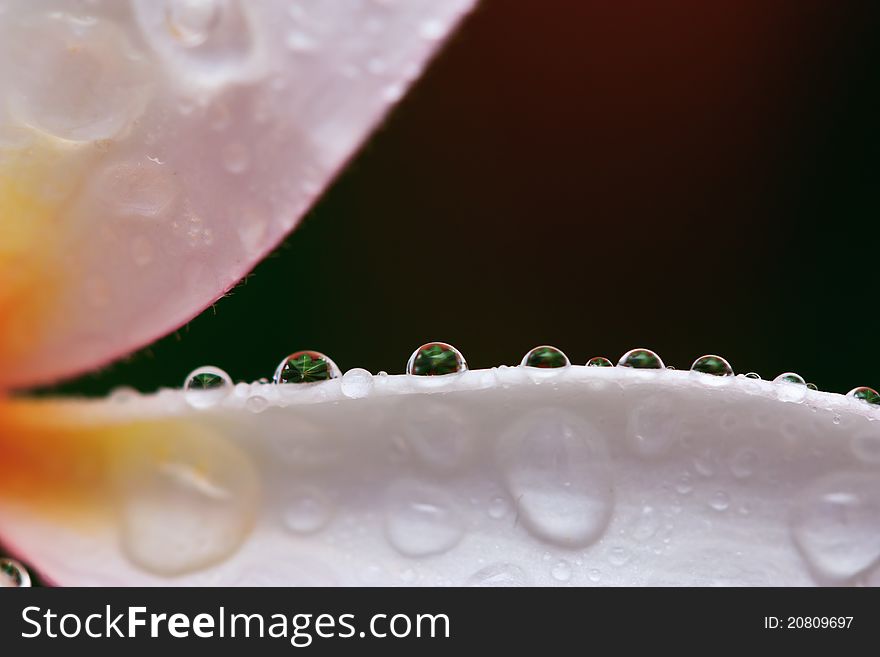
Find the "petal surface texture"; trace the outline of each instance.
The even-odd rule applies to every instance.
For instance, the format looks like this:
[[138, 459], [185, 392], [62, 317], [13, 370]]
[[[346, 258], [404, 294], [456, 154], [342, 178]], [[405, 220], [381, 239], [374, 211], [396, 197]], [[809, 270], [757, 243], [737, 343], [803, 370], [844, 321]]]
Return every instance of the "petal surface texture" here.
[[868, 403], [795, 385], [675, 371], [573, 366], [558, 369], [502, 368], [435, 377], [374, 376], [357, 369], [338, 379], [310, 384], [245, 384], [196, 404], [181, 391], [165, 390], [150, 396], [122, 393], [101, 402], [6, 401], [0, 412], [0, 532], [15, 557], [58, 584], [233, 585], [880, 585], [880, 409]]
[[419, 74], [427, 60], [472, 4], [471, 0], [381, 2], [373, 0], [247, 1], [241, 0], [98, 0], [94, 2], [0, 0], [0, 389], [44, 383], [96, 367], [144, 345], [180, 326], [225, 293], [288, 233], [369, 132]]

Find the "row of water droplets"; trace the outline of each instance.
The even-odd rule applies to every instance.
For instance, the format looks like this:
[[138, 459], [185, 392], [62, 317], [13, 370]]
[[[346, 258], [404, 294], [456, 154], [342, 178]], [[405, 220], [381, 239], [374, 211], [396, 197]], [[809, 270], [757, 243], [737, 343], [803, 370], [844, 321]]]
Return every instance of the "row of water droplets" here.
[[[373, 384], [372, 375], [365, 369], [355, 368], [342, 375], [340, 369], [333, 360], [321, 352], [306, 350], [296, 352], [284, 358], [276, 369], [273, 379], [275, 384], [310, 384], [342, 377], [342, 391], [347, 397], [358, 398], [368, 396]], [[431, 342], [423, 345], [413, 352], [406, 365], [406, 374], [416, 376], [442, 376], [459, 374], [468, 370], [467, 362], [459, 350], [444, 342]], [[232, 378], [222, 369], [210, 365], [196, 369], [187, 376], [184, 385], [187, 400], [194, 408], [207, 408], [221, 401], [233, 388]], [[548, 344], [532, 348], [522, 359], [520, 366], [538, 369], [570, 368], [571, 362], [562, 350]], [[655, 352], [644, 348], [636, 348], [625, 353], [618, 361], [617, 367], [654, 370], [670, 369]], [[709, 354], [697, 358], [690, 367], [690, 372], [721, 378], [734, 376], [733, 368], [724, 357]], [[802, 398], [804, 389], [818, 390], [816, 386], [794, 372], [785, 372], [772, 380], [776, 383], [800, 388], [785, 388], [779, 396], [784, 399]], [[880, 405], [880, 395], [872, 388], [860, 386], [848, 391], [847, 396], [875, 405]], [[248, 407], [258, 413], [269, 404], [262, 396], [256, 395], [248, 399]], [[612, 361], [602, 355], [587, 360], [587, 367], [613, 367]], [[743, 376], [752, 379], [762, 379], [758, 374], [751, 372]]]

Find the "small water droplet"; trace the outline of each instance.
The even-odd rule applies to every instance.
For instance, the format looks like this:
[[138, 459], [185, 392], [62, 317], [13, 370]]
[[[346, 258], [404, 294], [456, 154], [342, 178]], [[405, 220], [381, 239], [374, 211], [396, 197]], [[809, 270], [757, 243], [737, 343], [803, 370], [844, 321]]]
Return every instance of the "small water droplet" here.
[[804, 379], [798, 374], [791, 372], [781, 374], [774, 379], [774, 382], [781, 383], [794, 384], [804, 386], [806, 385]]
[[245, 402], [246, 409], [253, 413], [261, 413], [269, 406], [269, 401], [263, 395], [255, 394], [248, 397]]
[[468, 578], [465, 584], [470, 587], [524, 587], [530, 584], [529, 578], [525, 571], [520, 567], [514, 564], [508, 563], [500, 563], [487, 566], [479, 570]]
[[835, 412], [832, 416], [832, 420], [833, 424], [838, 425], [839, 425], [841, 421], [841, 417], [839, 413]]
[[807, 382], [809, 383], [806, 383], [806, 387], [810, 390], [814, 391], [818, 391], [818, 387], [816, 384]]
[[676, 484], [676, 491], [680, 494], [685, 495], [691, 493], [693, 490], [692, 476], [689, 473], [685, 472], [679, 478]]
[[490, 500], [488, 508], [488, 515], [492, 518], [497, 520], [503, 518], [508, 513], [509, 505], [506, 499], [500, 496], [496, 496]]
[[498, 458], [505, 470], [505, 478], [510, 498], [516, 502], [517, 521], [538, 538], [567, 547], [583, 547], [595, 541], [603, 534], [612, 514], [614, 503], [613, 489], [604, 436], [577, 416], [555, 409], [546, 409], [533, 412], [516, 422], [498, 439]]
[[621, 546], [615, 546], [610, 550], [609, 557], [610, 563], [615, 566], [621, 566], [627, 563], [630, 556], [626, 549]]
[[285, 527], [292, 532], [299, 534], [308, 534], [316, 532], [328, 524], [333, 512], [333, 505], [329, 498], [318, 489], [310, 486], [299, 486], [286, 494], [283, 504], [282, 516]]
[[622, 356], [618, 362], [618, 366], [625, 367], [643, 369], [664, 369], [664, 363], [656, 353], [650, 350], [641, 348], [637, 348], [629, 351]]
[[571, 565], [566, 560], [560, 560], [552, 567], [551, 572], [552, 577], [558, 581], [562, 582], [566, 582], [570, 580], [572, 573]]
[[757, 380], [761, 380], [761, 376], [758, 374], [754, 372], [750, 372], [745, 374], [745, 377], [748, 378]]
[[217, 0], [167, 0], [166, 5], [166, 23], [170, 35], [184, 47], [193, 48], [202, 45], [208, 38], [213, 28], [218, 24], [220, 15], [220, 8]]
[[387, 493], [385, 528], [389, 542], [404, 556], [416, 557], [440, 554], [454, 547], [462, 538], [464, 529], [451, 496], [444, 490], [434, 485], [412, 480], [401, 480], [391, 485]]
[[560, 368], [569, 366], [570, 362], [566, 355], [560, 350], [552, 346], [544, 345], [535, 348], [529, 351], [524, 357], [521, 362], [522, 366], [538, 368]]
[[818, 577], [831, 583], [841, 583], [851, 579], [873, 567], [880, 558], [880, 491], [875, 472], [840, 472], [828, 475], [816, 481], [794, 498], [796, 502], [791, 521], [792, 538], [813, 571]]
[[127, 404], [131, 403], [137, 399], [139, 395], [137, 390], [129, 386], [120, 386], [115, 388], [114, 388], [109, 397], [110, 401], [116, 404]]
[[586, 366], [591, 367], [614, 367], [611, 361], [604, 357], [598, 356], [590, 359], [586, 364]]
[[185, 379], [184, 388], [185, 399], [192, 407], [200, 409], [210, 407], [219, 403], [232, 391], [233, 387], [231, 379], [227, 373], [219, 368], [211, 366], [205, 366], [192, 371]]
[[860, 400], [873, 405], [880, 405], [880, 395], [872, 388], [864, 386], [860, 386], [853, 389], [847, 393], [847, 397], [849, 397]]
[[713, 509], [720, 512], [728, 509], [730, 502], [729, 495], [724, 491], [717, 491], [710, 497], [709, 506]]
[[283, 359], [276, 370], [273, 380], [277, 384], [295, 384], [320, 382], [340, 377], [340, 371], [336, 364], [327, 356], [317, 351], [305, 350], [296, 352]]
[[239, 142], [232, 142], [223, 147], [221, 157], [223, 165], [226, 171], [233, 174], [239, 174], [245, 172], [249, 165], [250, 159], [250, 155], [246, 146]]
[[733, 369], [727, 360], [722, 357], [714, 355], [704, 355], [695, 360], [691, 367], [691, 371], [722, 377], [733, 376]]
[[364, 368], [353, 368], [348, 371], [342, 376], [341, 385], [341, 389], [344, 395], [349, 398], [356, 399], [364, 398], [370, 395], [373, 389], [374, 383], [372, 374]]
[[441, 342], [431, 342], [423, 345], [414, 351], [410, 357], [406, 367], [406, 374], [422, 376], [433, 376], [459, 373], [467, 370], [467, 364], [461, 353], [451, 345]]
[[590, 581], [595, 583], [600, 581], [602, 575], [601, 570], [597, 568], [589, 569], [588, 576]]
[[751, 476], [754, 472], [759, 462], [759, 458], [756, 452], [750, 449], [742, 449], [734, 456], [731, 462], [730, 467], [732, 474], [737, 478], [743, 479]]
[[8, 558], [2, 558], [0, 561], [0, 588], [22, 588], [31, 586], [31, 579], [27, 570], [22, 564], [15, 560]]

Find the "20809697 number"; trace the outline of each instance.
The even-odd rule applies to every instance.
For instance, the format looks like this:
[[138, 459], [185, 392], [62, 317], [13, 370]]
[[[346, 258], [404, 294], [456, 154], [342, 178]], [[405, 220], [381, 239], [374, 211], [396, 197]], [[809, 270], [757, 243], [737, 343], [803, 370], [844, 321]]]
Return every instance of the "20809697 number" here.
[[830, 617], [796, 617], [792, 616], [786, 618], [786, 624], [787, 628], [796, 629], [846, 629], [850, 627], [854, 617], [850, 616]]

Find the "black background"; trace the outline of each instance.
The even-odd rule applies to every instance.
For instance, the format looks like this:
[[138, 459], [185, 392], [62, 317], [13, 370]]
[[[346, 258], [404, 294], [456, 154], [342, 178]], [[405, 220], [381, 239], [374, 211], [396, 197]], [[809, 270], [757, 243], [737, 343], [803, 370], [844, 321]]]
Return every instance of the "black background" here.
[[401, 373], [412, 349], [427, 340], [447, 340], [462, 349], [472, 368], [517, 363], [529, 347], [555, 343], [578, 364], [600, 353], [614, 359], [631, 347], [647, 346], [680, 369], [705, 352], [726, 355], [737, 372], [756, 371], [766, 378], [793, 369], [825, 390], [844, 392], [857, 385], [880, 386], [876, 362], [877, 308], [876, 264], [880, 106], [875, 46], [879, 35], [870, 2], [613, 2], [485, 0], [283, 247], [217, 307], [129, 360], [54, 389], [50, 392], [101, 394], [123, 383], [143, 390], [178, 384], [196, 365], [217, 364], [242, 381], [270, 375], [281, 356], [303, 347], [325, 351], [345, 370], [356, 366]]

